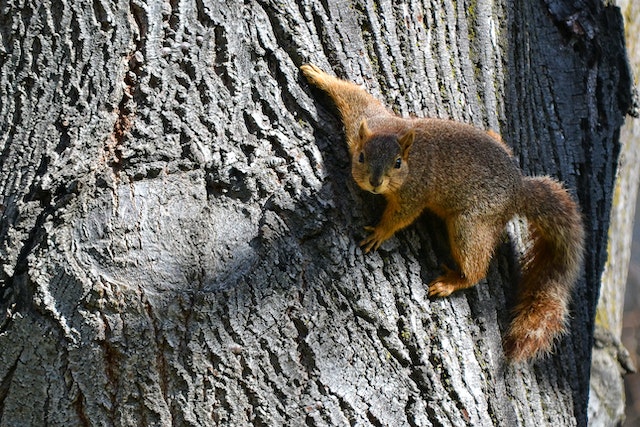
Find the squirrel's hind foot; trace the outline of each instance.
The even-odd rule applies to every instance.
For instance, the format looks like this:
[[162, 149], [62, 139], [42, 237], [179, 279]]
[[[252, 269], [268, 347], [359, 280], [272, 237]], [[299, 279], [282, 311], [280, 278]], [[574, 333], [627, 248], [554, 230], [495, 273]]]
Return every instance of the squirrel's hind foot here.
[[326, 79], [329, 75], [323, 71], [317, 66], [313, 64], [305, 64], [299, 67], [305, 77], [309, 82], [315, 86], [323, 89], [326, 85], [325, 83]]
[[445, 274], [437, 278], [430, 283], [428, 293], [429, 297], [446, 297], [456, 291], [468, 288], [474, 285], [476, 283], [470, 283], [468, 279], [458, 272], [449, 268], [445, 265], [441, 267], [445, 270]]

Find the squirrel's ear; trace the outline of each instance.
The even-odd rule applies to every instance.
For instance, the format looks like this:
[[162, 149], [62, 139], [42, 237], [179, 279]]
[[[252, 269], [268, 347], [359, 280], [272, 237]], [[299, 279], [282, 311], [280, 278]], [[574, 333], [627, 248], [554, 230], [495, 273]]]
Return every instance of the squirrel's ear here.
[[405, 134], [400, 137], [398, 141], [402, 151], [402, 156], [406, 158], [408, 154], [408, 152], [412, 145], [414, 141], [415, 137], [415, 130], [413, 129], [409, 129]]
[[366, 120], [362, 120], [359, 129], [359, 134], [358, 132], [360, 142], [362, 142], [366, 140], [370, 137], [371, 133], [368, 127]]

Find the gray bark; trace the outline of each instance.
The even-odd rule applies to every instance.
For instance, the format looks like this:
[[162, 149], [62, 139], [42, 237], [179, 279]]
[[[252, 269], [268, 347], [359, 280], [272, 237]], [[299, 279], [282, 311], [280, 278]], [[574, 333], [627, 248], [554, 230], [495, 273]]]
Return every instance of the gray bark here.
[[[634, 359], [623, 346], [621, 340], [623, 333], [623, 313], [625, 309], [625, 295], [634, 295], [632, 281], [627, 280], [632, 249], [633, 226], [640, 172], [640, 122], [637, 118], [640, 114], [640, 107], [635, 89], [636, 97], [632, 113], [635, 119], [629, 118], [621, 129], [621, 148], [609, 229], [608, 256], [603, 273], [601, 289], [596, 318], [595, 343], [592, 358], [589, 404], [589, 425], [594, 426], [604, 426], [619, 425], [626, 421], [629, 426], [637, 424], [632, 410], [630, 414], [625, 414], [625, 386], [621, 373], [635, 372]], [[620, 6], [624, 18], [626, 41], [631, 68], [637, 71], [640, 64], [640, 47], [638, 43], [640, 27], [640, 5], [636, 2], [625, 0], [615, 2]], [[633, 353], [637, 353], [633, 347], [628, 349]], [[628, 282], [631, 289], [624, 290]], [[630, 403], [633, 408], [633, 395]]]
[[[619, 10], [588, 1], [571, 8], [555, 2], [365, 2], [281, 1], [212, 2], [180, 0], [170, 2], [26, 1], [0, 4], [0, 186], [3, 195], [0, 228], [0, 426], [17, 425], [585, 425], [594, 316], [606, 248], [608, 222], [618, 150], [618, 131], [631, 99]], [[448, 257], [443, 225], [429, 214], [367, 256], [357, 247], [364, 226], [375, 222], [384, 202], [358, 190], [349, 177], [349, 162], [339, 122], [330, 104], [307, 86], [297, 68], [308, 61], [364, 85], [399, 113], [448, 117], [501, 131], [527, 173], [549, 173], [565, 181], [580, 200], [589, 237], [585, 270], [575, 293], [570, 332], [552, 357], [529, 365], [511, 366], [502, 357], [501, 334], [509, 323], [518, 271], [511, 242], [499, 247], [486, 280], [469, 290], [438, 301], [426, 298], [427, 285]]]

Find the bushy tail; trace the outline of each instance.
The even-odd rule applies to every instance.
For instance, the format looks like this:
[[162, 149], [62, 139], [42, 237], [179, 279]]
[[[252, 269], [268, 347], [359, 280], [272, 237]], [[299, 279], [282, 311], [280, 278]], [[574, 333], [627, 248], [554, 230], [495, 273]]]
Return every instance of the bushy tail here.
[[576, 203], [560, 183], [548, 177], [525, 177], [523, 195], [518, 212], [529, 220], [531, 240], [522, 262], [522, 278], [518, 293], [518, 302], [514, 310], [515, 315], [504, 341], [504, 348], [507, 356], [515, 362], [539, 357], [551, 351], [555, 339], [565, 332], [571, 293], [579, 274], [582, 263], [584, 244], [584, 231], [581, 217]]

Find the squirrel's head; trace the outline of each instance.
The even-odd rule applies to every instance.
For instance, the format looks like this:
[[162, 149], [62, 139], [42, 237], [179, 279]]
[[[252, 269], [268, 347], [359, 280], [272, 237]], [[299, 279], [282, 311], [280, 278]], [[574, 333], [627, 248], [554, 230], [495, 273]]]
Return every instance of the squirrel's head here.
[[358, 141], [352, 159], [352, 175], [357, 184], [364, 190], [377, 194], [382, 194], [395, 191], [402, 186], [409, 172], [407, 160], [416, 133], [411, 129], [402, 135], [390, 134], [377, 134], [370, 131], [365, 120], [363, 120], [359, 129]]

